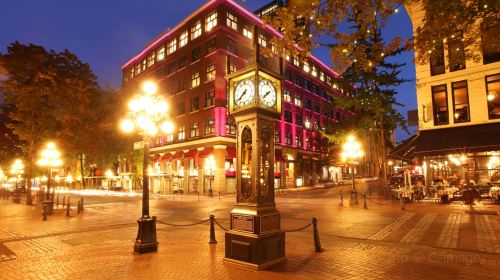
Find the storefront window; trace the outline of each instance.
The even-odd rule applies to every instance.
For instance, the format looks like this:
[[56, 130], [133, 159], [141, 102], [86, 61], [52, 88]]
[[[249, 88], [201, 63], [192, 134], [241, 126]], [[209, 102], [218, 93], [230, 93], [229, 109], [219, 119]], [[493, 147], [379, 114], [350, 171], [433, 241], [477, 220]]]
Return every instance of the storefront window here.
[[486, 76], [486, 80], [487, 100], [488, 108], [489, 119], [500, 119], [500, 74], [494, 74], [496, 75]]

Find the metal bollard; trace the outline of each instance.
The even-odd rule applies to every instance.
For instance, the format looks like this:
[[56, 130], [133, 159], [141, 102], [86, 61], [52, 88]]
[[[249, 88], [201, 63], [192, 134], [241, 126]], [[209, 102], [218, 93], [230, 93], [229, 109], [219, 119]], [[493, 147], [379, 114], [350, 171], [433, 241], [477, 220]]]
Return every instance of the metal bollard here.
[[404, 200], [402, 196], [400, 196], [400, 200], [401, 210], [405, 210], [404, 204]]
[[70, 217], [70, 203], [68, 200], [66, 212], [66, 217]]
[[77, 214], [80, 214], [81, 205], [79, 200], [77, 203]]
[[200, 200], [199, 197], [199, 192], [197, 190], [197, 194], [198, 202]]
[[56, 208], [58, 208], [59, 204], [59, 195], [58, 193], [56, 200]]
[[48, 205], [45, 203], [44, 202], [42, 216], [43, 216], [43, 220], [46, 221], [47, 219], [47, 212], [48, 208], [47, 210]]
[[62, 205], [63, 209], [65, 204], [66, 206], [66, 197], [64, 196], [63, 195]]
[[321, 252], [323, 251], [321, 247], [320, 242], [318, 230], [317, 223], [317, 219], [313, 217], [312, 220], [313, 230], [314, 244], [315, 248], [315, 252]]
[[340, 202], [339, 205], [342, 206], [343, 206], [343, 195], [342, 191], [339, 191]]
[[81, 210], [81, 212], [84, 212], [84, 199], [82, 196], [80, 204]]
[[364, 203], [363, 207], [364, 209], [368, 209], [366, 199], [366, 195], [367, 194], [363, 193], [363, 203]]
[[209, 216], [210, 220], [210, 239], [209, 244], [213, 244], [217, 243], [215, 236], [215, 227], [214, 222], [215, 224], [215, 219], [214, 215], [211, 215]]
[[218, 195], [219, 201], [221, 198], [221, 194], [219, 190]]

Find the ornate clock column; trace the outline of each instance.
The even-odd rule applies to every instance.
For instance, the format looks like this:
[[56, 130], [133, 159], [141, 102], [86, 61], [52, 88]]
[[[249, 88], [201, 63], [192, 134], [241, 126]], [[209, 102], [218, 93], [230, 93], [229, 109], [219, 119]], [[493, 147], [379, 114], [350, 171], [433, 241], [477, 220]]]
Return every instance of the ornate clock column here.
[[281, 75], [262, 68], [256, 63], [228, 76], [230, 93], [229, 110], [236, 120], [237, 128], [237, 203], [231, 212], [230, 230], [225, 235], [225, 260], [257, 269], [262, 269], [278, 263], [285, 259], [285, 233], [281, 231], [280, 222], [280, 215], [275, 205], [274, 170], [275, 157], [274, 152], [274, 138], [275, 120], [281, 116]]

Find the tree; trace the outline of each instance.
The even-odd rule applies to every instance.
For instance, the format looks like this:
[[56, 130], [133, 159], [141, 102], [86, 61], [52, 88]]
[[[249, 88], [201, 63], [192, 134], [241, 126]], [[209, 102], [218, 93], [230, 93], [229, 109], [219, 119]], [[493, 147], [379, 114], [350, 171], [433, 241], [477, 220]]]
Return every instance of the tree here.
[[22, 156], [23, 152], [23, 144], [18, 137], [7, 125], [12, 122], [9, 116], [9, 114], [12, 109], [10, 107], [12, 106], [3, 106], [0, 109], [0, 165], [4, 166], [10, 164], [12, 159]]

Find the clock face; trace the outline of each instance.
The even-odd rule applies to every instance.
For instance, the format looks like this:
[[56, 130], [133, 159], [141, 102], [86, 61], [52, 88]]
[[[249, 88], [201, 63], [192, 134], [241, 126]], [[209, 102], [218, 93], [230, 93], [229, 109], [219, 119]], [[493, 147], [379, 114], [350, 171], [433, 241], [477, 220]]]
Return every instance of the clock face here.
[[235, 86], [234, 100], [235, 104], [239, 106], [243, 106], [247, 105], [253, 101], [255, 94], [255, 86], [253, 81], [249, 79], [245, 79], [237, 83], [236, 88]]
[[260, 102], [267, 107], [274, 107], [276, 103], [277, 96], [275, 87], [271, 81], [265, 79], [260, 81], [259, 86], [259, 94]]

